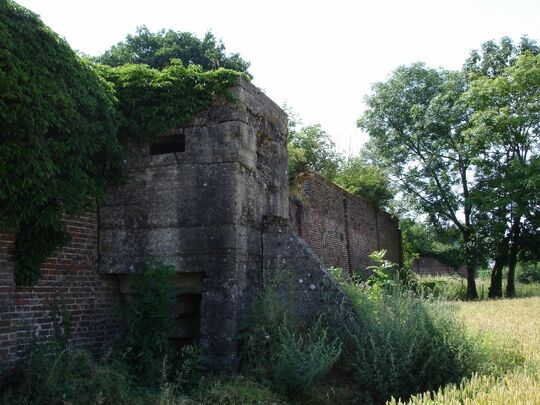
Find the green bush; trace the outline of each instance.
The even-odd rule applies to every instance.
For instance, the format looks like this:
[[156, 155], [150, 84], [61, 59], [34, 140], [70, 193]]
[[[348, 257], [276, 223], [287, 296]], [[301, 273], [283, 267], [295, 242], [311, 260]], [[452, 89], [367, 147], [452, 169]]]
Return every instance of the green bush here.
[[295, 309], [290, 306], [292, 301], [283, 296], [285, 292], [280, 288], [287, 278], [286, 269], [277, 269], [274, 275], [270, 276], [266, 273], [266, 282], [264, 288], [254, 303], [248, 316], [241, 336], [243, 348], [242, 355], [244, 371], [260, 381], [270, 381], [276, 391], [289, 396], [296, 396], [306, 391], [327, 374], [339, 358], [341, 353], [341, 345], [338, 340], [329, 337], [327, 327], [323, 324], [324, 317], [300, 321], [295, 318]]
[[295, 332], [285, 326], [281, 327], [279, 331], [279, 347], [273, 362], [273, 380], [278, 391], [292, 397], [303, 393], [326, 375], [339, 358], [341, 353], [341, 344], [336, 340], [332, 340], [328, 337], [326, 329], [322, 327], [319, 320], [303, 334]]
[[167, 266], [160, 263], [151, 262], [144, 270], [131, 276], [131, 297], [122, 314], [124, 328], [121, 341], [122, 360], [132, 367], [134, 373], [141, 382], [150, 383], [159, 381], [161, 361], [168, 354], [169, 346], [168, 337], [173, 325], [173, 317], [172, 313], [175, 301], [175, 295], [173, 279], [175, 271], [171, 266]]
[[524, 263], [520, 263], [517, 270], [517, 281], [525, 284], [540, 283], [540, 262], [526, 262]]
[[359, 391], [368, 393], [375, 402], [385, 401], [393, 396], [405, 398], [417, 392], [438, 387], [451, 382], [455, 382], [479, 369], [481, 351], [466, 332], [464, 326], [456, 321], [447, 307], [436, 301], [427, 301], [417, 295], [418, 288], [416, 278], [400, 277], [400, 268], [384, 259], [384, 251], [374, 253], [371, 257], [375, 264], [371, 269], [374, 273], [365, 283], [358, 280], [348, 280], [338, 275], [338, 279], [352, 302], [357, 317], [350, 320], [345, 326], [342, 338], [346, 345], [347, 352], [345, 357], [355, 371]]
[[209, 379], [202, 382], [198, 391], [193, 394], [193, 400], [199, 404], [234, 405], [278, 405], [287, 403], [273, 393], [267, 386], [246, 377], [237, 376], [230, 378]]
[[435, 388], [450, 382], [457, 382], [463, 377], [472, 373], [478, 366], [478, 353], [472, 341], [466, 333], [464, 327], [457, 323], [439, 303], [428, 304], [417, 298], [410, 296], [391, 295], [383, 296], [375, 300], [369, 297], [365, 292], [358, 290], [355, 302], [358, 313], [363, 315], [358, 322], [348, 326], [349, 340], [352, 344], [355, 357], [353, 364], [356, 370], [359, 389], [368, 391], [376, 401], [382, 401], [392, 397], [407, 397], [413, 393]]

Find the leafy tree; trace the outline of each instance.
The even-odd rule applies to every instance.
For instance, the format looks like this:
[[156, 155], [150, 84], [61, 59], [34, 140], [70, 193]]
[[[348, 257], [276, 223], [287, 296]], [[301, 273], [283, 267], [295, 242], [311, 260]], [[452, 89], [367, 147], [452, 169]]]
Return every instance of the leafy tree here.
[[425, 257], [432, 257], [443, 263], [452, 267], [456, 270], [464, 264], [463, 252], [460, 231], [455, 227], [437, 228], [421, 222], [417, 222], [410, 219], [403, 219], [399, 221], [402, 234], [404, 259], [405, 267], [410, 268], [415, 260], [420, 256]]
[[518, 257], [538, 239], [539, 186], [538, 167], [539, 106], [538, 45], [524, 37], [516, 47], [507, 37], [498, 44], [492, 41], [483, 44], [482, 53], [473, 52], [465, 64], [463, 72], [452, 72], [430, 69], [421, 64], [398, 68], [387, 82], [375, 84], [373, 94], [368, 99], [368, 109], [358, 124], [370, 133], [373, 147], [383, 165], [387, 167], [403, 193], [435, 222], [445, 226], [450, 223], [460, 231], [468, 274], [468, 297], [475, 297], [474, 267], [491, 251], [495, 263], [492, 275], [491, 297], [502, 295], [502, 266], [509, 265], [508, 296], [515, 295], [513, 280]]
[[428, 214], [433, 221], [444, 225], [453, 224], [460, 231], [467, 272], [467, 294], [469, 298], [476, 298], [475, 270], [477, 265], [475, 225], [476, 208], [470, 198], [470, 189], [475, 183], [471, 172], [473, 155], [467, 141], [466, 130], [469, 126], [469, 113], [460, 98], [466, 87], [466, 79], [461, 73], [429, 68], [422, 64], [399, 67], [386, 82], [374, 84], [372, 95], [367, 97], [367, 110], [357, 124], [369, 133], [373, 149], [384, 167], [396, 182], [403, 193], [411, 197], [411, 203]]
[[199, 65], [206, 71], [221, 68], [229, 69], [248, 74], [249, 62], [242, 59], [238, 52], [227, 56], [223, 43], [215, 38], [211, 32], [207, 32], [202, 40], [190, 33], [168, 30], [162, 30], [154, 33], [144, 26], [137, 28], [136, 34], [127, 36], [125, 40], [113, 46], [102, 55], [94, 59], [98, 62], [111, 66], [120, 66], [126, 64], [145, 64], [153, 68], [162, 69], [168, 66], [173, 59], [180, 59], [184, 65]]
[[335, 149], [335, 145], [328, 133], [321, 129], [320, 123], [303, 127], [299, 130], [289, 128], [289, 150], [292, 150], [294, 160], [291, 168], [295, 174], [307, 169], [318, 173], [326, 177], [331, 180], [335, 178], [342, 159], [340, 155]]
[[341, 186], [353, 194], [373, 203], [380, 207], [387, 207], [394, 195], [388, 176], [384, 172], [380, 167], [368, 163], [360, 157], [356, 157], [346, 162], [340, 167], [335, 179], [336, 184]]
[[289, 184], [292, 184], [295, 178], [300, 174], [309, 171], [310, 169], [307, 162], [305, 150], [299, 147], [295, 147], [292, 143], [288, 143], [287, 147], [288, 151], [288, 178]]
[[88, 196], [98, 197], [103, 195], [105, 186], [120, 175], [121, 149], [116, 140], [118, 121], [114, 106], [113, 95], [94, 72], [92, 66], [82, 61], [66, 43], [44, 25], [36, 15], [11, 1], [1, 1], [0, 9], [0, 225], [16, 235], [15, 255], [16, 259], [15, 279], [18, 284], [32, 284], [38, 279], [41, 262], [60, 247], [66, 244], [69, 238], [64, 225], [60, 219], [62, 214], [71, 215], [81, 213], [94, 203]]
[[[522, 241], [527, 231], [529, 239], [539, 232], [530, 223], [535, 220], [540, 194], [540, 178], [537, 171], [540, 153], [540, 56], [528, 51], [507, 62], [509, 65], [495, 75], [486, 74], [475, 77], [465, 97], [469, 106], [473, 109], [471, 135], [474, 145], [479, 151], [477, 166], [478, 186], [474, 196], [481, 202], [482, 209], [486, 212], [487, 229], [497, 241], [490, 297], [502, 296], [502, 268], [506, 263], [509, 268], [506, 296], [515, 296], [514, 277], [518, 256], [526, 245]], [[511, 44], [503, 42], [497, 51], [505, 57]]]

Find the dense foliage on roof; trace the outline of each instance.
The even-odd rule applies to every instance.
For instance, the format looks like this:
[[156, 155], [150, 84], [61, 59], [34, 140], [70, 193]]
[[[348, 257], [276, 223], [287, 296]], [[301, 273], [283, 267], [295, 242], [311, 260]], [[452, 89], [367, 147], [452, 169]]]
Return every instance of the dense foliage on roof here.
[[246, 61], [237, 53], [227, 54], [223, 43], [215, 37], [212, 32], [207, 32], [202, 39], [191, 33], [170, 30], [166, 31], [151, 32], [146, 26], [138, 27], [135, 34], [127, 36], [125, 40], [113, 46], [102, 55], [96, 58], [97, 62], [111, 66], [120, 66], [126, 64], [144, 64], [157, 69], [162, 69], [170, 65], [172, 59], [181, 60], [184, 65], [197, 65], [206, 71], [223, 68], [249, 74], [248, 70], [250, 63]]

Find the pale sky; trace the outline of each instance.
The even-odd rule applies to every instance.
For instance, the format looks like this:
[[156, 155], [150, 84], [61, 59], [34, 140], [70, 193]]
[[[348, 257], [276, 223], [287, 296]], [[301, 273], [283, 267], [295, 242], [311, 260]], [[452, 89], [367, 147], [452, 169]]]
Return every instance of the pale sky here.
[[431, 66], [458, 70], [472, 49], [478, 49], [483, 42], [508, 36], [517, 41], [523, 34], [540, 41], [540, 0], [458, 0], [441, 2], [437, 0], [325, 1], [276, 0], [264, 2], [241, 0], [174, 1], [170, 0], [136, 1], [92, 0], [18, 0], [21, 4], [40, 15], [45, 23], [66, 39], [73, 48], [91, 55], [98, 55], [133, 32], [137, 26], [146, 25], [154, 32], [162, 28], [191, 32], [201, 36], [209, 29], [224, 42], [227, 52], [238, 52], [250, 62], [255, 84], [279, 105], [286, 103], [296, 111], [306, 124], [319, 123], [331, 135], [342, 152], [357, 151], [367, 137], [355, 125], [364, 108], [363, 101], [372, 83], [384, 80], [399, 65], [422, 61]]

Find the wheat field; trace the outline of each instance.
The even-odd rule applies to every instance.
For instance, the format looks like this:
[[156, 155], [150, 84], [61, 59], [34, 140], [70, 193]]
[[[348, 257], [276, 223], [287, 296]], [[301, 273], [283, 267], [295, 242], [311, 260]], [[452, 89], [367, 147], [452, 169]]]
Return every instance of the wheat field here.
[[502, 375], [493, 374], [487, 375], [476, 375], [468, 379], [463, 380], [460, 385], [450, 385], [442, 388], [436, 392], [420, 394], [412, 397], [408, 402], [393, 399], [387, 403], [391, 405], [401, 404], [418, 405], [436, 404], [447, 405], [508, 405], [521, 404], [540, 405], [540, 297], [534, 297], [510, 300], [496, 300], [473, 302], [459, 302], [452, 305], [458, 316], [472, 333], [482, 332], [486, 336], [504, 347], [519, 351], [524, 361], [512, 370]]

